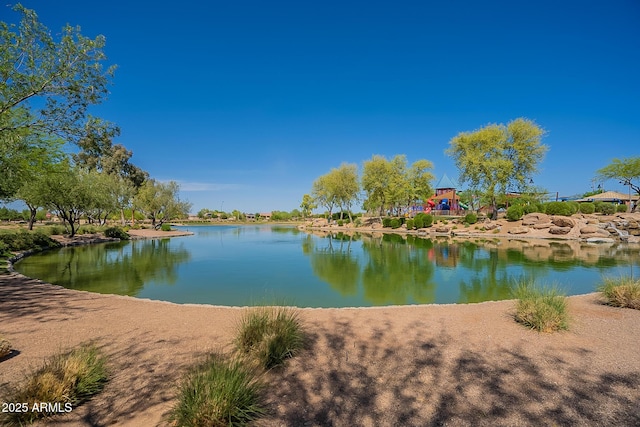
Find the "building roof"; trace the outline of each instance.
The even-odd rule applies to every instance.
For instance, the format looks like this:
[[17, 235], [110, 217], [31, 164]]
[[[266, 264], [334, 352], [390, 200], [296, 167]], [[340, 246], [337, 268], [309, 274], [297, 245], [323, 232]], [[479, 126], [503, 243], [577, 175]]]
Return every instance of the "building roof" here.
[[445, 173], [438, 182], [436, 186], [436, 190], [443, 189], [456, 189], [457, 185], [454, 180], [451, 180]]
[[[602, 201], [629, 201], [629, 194], [625, 194], [613, 191], [607, 191], [602, 193], [588, 196], [584, 198], [577, 200], [579, 202]], [[639, 196], [632, 194], [631, 197], [632, 200], [638, 200]]]

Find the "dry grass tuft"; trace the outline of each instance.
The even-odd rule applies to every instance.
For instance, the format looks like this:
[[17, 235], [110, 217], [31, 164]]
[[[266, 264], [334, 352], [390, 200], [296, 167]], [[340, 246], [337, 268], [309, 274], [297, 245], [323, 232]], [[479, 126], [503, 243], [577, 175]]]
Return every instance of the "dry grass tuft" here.
[[635, 280], [631, 277], [623, 277], [617, 278], [603, 278], [603, 284], [597, 289], [604, 294], [608, 304], [613, 306], [631, 308], [640, 310], [640, 280]]

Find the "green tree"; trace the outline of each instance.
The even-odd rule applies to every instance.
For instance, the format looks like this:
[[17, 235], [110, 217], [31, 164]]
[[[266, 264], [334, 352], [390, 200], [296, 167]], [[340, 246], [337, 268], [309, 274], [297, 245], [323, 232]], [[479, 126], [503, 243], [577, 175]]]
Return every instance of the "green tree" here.
[[492, 217], [497, 219], [497, 198], [499, 194], [505, 194], [508, 188], [524, 189], [536, 171], [548, 148], [540, 142], [546, 132], [532, 121], [527, 119], [520, 118], [510, 122], [506, 125], [491, 124], [472, 132], [462, 132], [450, 140], [450, 147], [444, 152], [453, 158], [460, 172], [460, 183], [470, 183], [472, 188], [479, 188], [490, 201], [493, 213]]
[[[630, 191], [634, 191], [638, 195], [640, 195], [640, 184], [633, 182], [640, 179], [640, 156], [620, 159], [614, 158], [610, 164], [602, 168], [597, 171], [597, 178], [603, 180], [612, 179], [619, 180], [624, 185], [629, 186]], [[636, 204], [634, 211], [639, 206]]]
[[317, 207], [312, 196], [308, 194], [304, 194], [301, 202], [300, 207], [302, 210], [302, 214], [304, 218], [306, 218], [310, 216], [312, 211]]
[[153, 179], [148, 179], [141, 187], [134, 199], [134, 206], [146, 215], [151, 220], [153, 228], [158, 229], [167, 221], [181, 217], [187, 217], [191, 204], [185, 201], [181, 201], [179, 197], [179, 186], [176, 182], [172, 181], [165, 183], [160, 182]]
[[350, 221], [353, 222], [351, 211], [352, 204], [358, 200], [358, 196], [360, 189], [357, 169], [357, 165], [344, 163], [339, 168], [331, 170], [329, 174], [332, 191], [335, 195], [337, 203], [340, 207], [341, 211], [340, 219], [343, 219], [342, 215], [345, 210], [347, 211]]
[[314, 203], [327, 208], [329, 220], [331, 218], [333, 209], [336, 205], [338, 201], [335, 193], [332, 189], [331, 177], [327, 174], [319, 177], [313, 183], [312, 192]]
[[[105, 36], [97, 36], [94, 40], [80, 34], [80, 28], [67, 25], [63, 28], [59, 41], [53, 40], [52, 32], [39, 21], [35, 12], [18, 4], [12, 9], [22, 15], [19, 25], [0, 22], [0, 100], [0, 117], [13, 113], [13, 120], [0, 120], [0, 134], [17, 132], [23, 129], [36, 130], [46, 134], [59, 136], [68, 141], [77, 142], [84, 134], [84, 128], [89, 106], [103, 101], [108, 93], [107, 88], [116, 66], [110, 66], [105, 70], [102, 65], [107, 60], [103, 50], [105, 43]], [[21, 110], [19, 115], [14, 114], [17, 109]]]
[[51, 168], [49, 173], [42, 175], [39, 179], [37, 188], [39, 192], [38, 199], [45, 207], [55, 212], [68, 226], [71, 238], [75, 235], [78, 222], [85, 213], [96, 205], [96, 195], [87, 172], [71, 166], [67, 159]]
[[363, 207], [368, 211], [373, 212], [377, 210], [380, 216], [382, 216], [387, 203], [387, 197], [389, 184], [388, 180], [391, 167], [388, 161], [384, 156], [375, 155], [369, 160], [363, 162], [363, 173], [361, 179], [361, 183], [365, 196]]

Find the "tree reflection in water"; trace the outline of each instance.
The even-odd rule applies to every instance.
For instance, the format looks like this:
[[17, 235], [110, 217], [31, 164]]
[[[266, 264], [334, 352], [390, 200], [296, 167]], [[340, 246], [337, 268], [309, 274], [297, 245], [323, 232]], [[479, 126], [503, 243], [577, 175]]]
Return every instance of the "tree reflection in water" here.
[[169, 239], [136, 240], [124, 243], [109, 243], [94, 245], [90, 247], [77, 246], [61, 249], [54, 256], [50, 254], [34, 255], [21, 269], [22, 274], [32, 277], [39, 277], [46, 281], [72, 289], [80, 289], [92, 292], [136, 296], [147, 283], [154, 281], [169, 284], [176, 284], [177, 276], [176, 271], [179, 265], [189, 261], [190, 253], [181, 247], [171, 249]]

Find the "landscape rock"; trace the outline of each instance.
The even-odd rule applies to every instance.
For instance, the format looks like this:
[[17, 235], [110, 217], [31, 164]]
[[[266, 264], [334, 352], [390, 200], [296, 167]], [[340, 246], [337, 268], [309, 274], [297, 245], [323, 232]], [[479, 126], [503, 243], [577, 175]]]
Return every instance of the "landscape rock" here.
[[540, 223], [546, 223], [550, 221], [550, 219], [548, 215], [541, 213], [532, 213], [525, 215], [522, 220], [522, 225], [526, 226], [535, 224]]
[[546, 222], [544, 223], [537, 223], [531, 226], [535, 229], [538, 230], [549, 228], [553, 225], [551, 222]]
[[525, 234], [529, 232], [531, 230], [527, 227], [523, 226], [518, 226], [520, 227], [515, 227], [508, 231], [508, 233], [513, 234]]
[[[551, 221], [555, 226], [562, 228], [569, 227], [567, 228], [572, 228], [576, 225], [573, 219], [565, 217], [557, 216], [558, 217], [554, 217]], [[562, 233], [565, 234], [567, 233]]]
[[571, 231], [572, 227], [553, 226], [549, 228], [549, 233], [556, 235], [563, 235], [567, 234]]
[[583, 234], [591, 234], [600, 232], [601, 230], [600, 228], [594, 225], [588, 225], [580, 229], [580, 233]]
[[497, 223], [496, 223], [490, 222], [492, 223], [487, 223], [483, 224], [483, 226], [485, 229], [486, 230], [493, 230], [499, 227]]
[[445, 226], [438, 226], [435, 228], [435, 232], [438, 233], [449, 233], [449, 228]]

